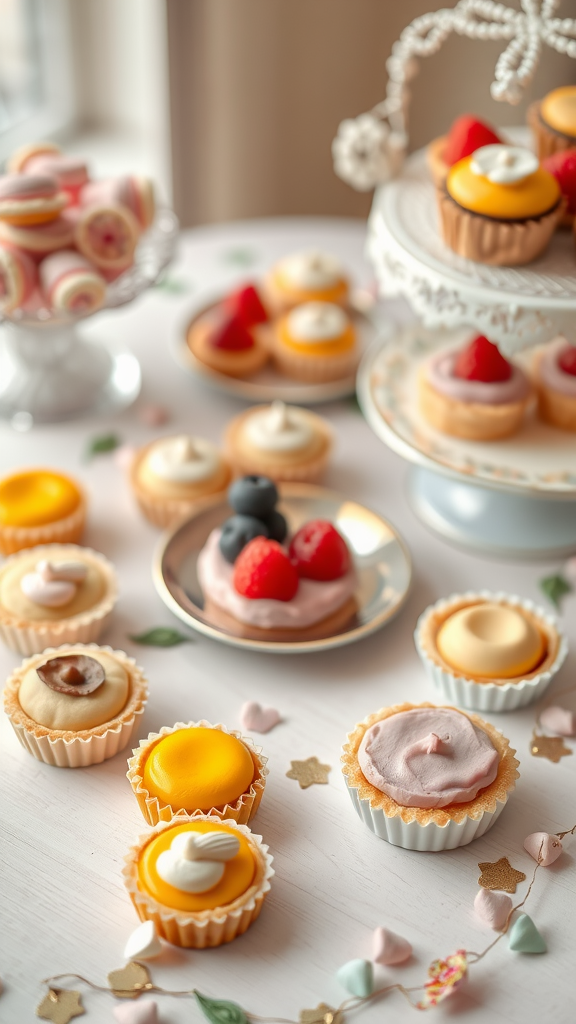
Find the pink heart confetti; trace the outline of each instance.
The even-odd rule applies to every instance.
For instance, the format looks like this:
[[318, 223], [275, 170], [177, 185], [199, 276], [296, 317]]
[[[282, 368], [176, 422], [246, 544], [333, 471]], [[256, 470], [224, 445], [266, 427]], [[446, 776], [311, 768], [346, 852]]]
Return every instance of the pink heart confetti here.
[[546, 729], [557, 734], [565, 736], [572, 736], [576, 735], [576, 715], [571, 711], [560, 706], [551, 705], [543, 710], [540, 716], [540, 723]]
[[135, 453], [135, 448], [129, 444], [125, 444], [116, 449], [113, 456], [114, 462], [120, 469], [125, 470], [129, 469], [133, 461]]
[[241, 727], [247, 731], [253, 731], [261, 733], [266, 733], [282, 721], [281, 715], [275, 708], [269, 707], [264, 707], [257, 702], [253, 701], [249, 701], [244, 704], [240, 711], [240, 721]]
[[474, 901], [474, 906], [476, 913], [481, 920], [485, 922], [494, 930], [500, 931], [505, 925], [513, 905], [511, 898], [507, 894], [481, 888], [477, 894]]
[[141, 407], [138, 413], [138, 417], [142, 423], [148, 426], [159, 426], [165, 424], [169, 419], [169, 414], [166, 408], [157, 404], [149, 404]]
[[392, 965], [401, 963], [407, 960], [412, 954], [412, 946], [406, 939], [383, 927], [379, 927], [374, 930], [373, 936], [372, 959], [377, 963], [384, 965]]
[[563, 846], [558, 836], [542, 832], [536, 832], [528, 836], [524, 842], [524, 847], [531, 856], [539, 863], [543, 866], [548, 866], [555, 862], [561, 854], [563, 850]]
[[113, 1014], [116, 1020], [121, 1024], [159, 1024], [157, 1009], [157, 1002], [145, 999], [137, 1002], [122, 1003], [113, 1009]]

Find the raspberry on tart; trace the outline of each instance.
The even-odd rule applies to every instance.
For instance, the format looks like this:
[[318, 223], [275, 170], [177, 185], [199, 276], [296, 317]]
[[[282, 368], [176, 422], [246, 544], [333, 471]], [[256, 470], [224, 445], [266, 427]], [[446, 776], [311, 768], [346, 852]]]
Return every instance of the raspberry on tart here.
[[299, 582], [297, 570], [278, 542], [262, 537], [256, 537], [244, 547], [235, 563], [233, 582], [235, 590], [241, 595], [251, 599], [271, 599], [283, 601], [289, 601], [295, 596]]
[[573, 376], [576, 376], [576, 347], [569, 347], [564, 350], [559, 357], [558, 364], [564, 372]]
[[239, 313], [231, 311], [223, 303], [192, 320], [187, 335], [187, 344], [193, 354], [200, 362], [216, 372], [237, 378], [249, 377], [259, 371], [268, 360], [269, 354], [266, 347], [255, 334], [256, 325], [249, 326]]
[[223, 302], [223, 308], [226, 313], [237, 318], [248, 328], [263, 323], [268, 322], [270, 318], [257, 289], [254, 285], [250, 284], [231, 292]]
[[295, 534], [290, 545], [289, 555], [300, 577], [326, 582], [340, 578], [348, 572], [351, 566], [350, 554], [344, 539], [330, 521], [318, 519], [307, 522]]
[[471, 154], [481, 147], [492, 144], [498, 144], [502, 141], [495, 131], [487, 124], [471, 115], [464, 114], [457, 118], [453, 123], [446, 138], [443, 156], [445, 163], [451, 166], [461, 159]]
[[236, 315], [229, 315], [222, 318], [216, 325], [210, 337], [210, 342], [213, 347], [229, 351], [240, 351], [252, 348], [254, 345], [254, 340], [247, 327], [243, 321]]
[[572, 224], [576, 211], [576, 148], [558, 151], [542, 161], [542, 166], [556, 178], [567, 205], [562, 222], [568, 225]]
[[458, 354], [454, 366], [454, 375], [460, 379], [475, 380], [489, 383], [509, 380], [512, 374], [512, 367], [502, 355], [496, 345], [483, 336], [477, 336]]

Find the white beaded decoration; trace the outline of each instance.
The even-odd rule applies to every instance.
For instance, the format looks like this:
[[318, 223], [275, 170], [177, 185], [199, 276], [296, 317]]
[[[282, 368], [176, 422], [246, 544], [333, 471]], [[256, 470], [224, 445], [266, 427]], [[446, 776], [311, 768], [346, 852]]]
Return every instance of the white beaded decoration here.
[[[517, 104], [536, 71], [543, 43], [576, 59], [576, 19], [564, 19], [553, 17], [561, 0], [521, 0], [521, 10], [516, 10], [494, 0], [460, 0], [453, 9], [443, 9], [418, 17], [403, 30], [387, 62], [388, 80], [386, 98], [369, 113], [342, 123], [332, 145], [336, 173], [355, 188], [365, 190], [387, 180], [398, 172], [407, 149], [407, 112], [409, 100], [408, 84], [417, 72], [417, 58], [435, 54], [452, 32], [472, 39], [505, 40], [509, 43], [498, 59], [490, 93], [495, 100]], [[372, 119], [371, 133], [366, 132], [368, 118]], [[380, 133], [374, 125], [379, 120], [381, 125]], [[373, 141], [371, 149], [369, 133]]]

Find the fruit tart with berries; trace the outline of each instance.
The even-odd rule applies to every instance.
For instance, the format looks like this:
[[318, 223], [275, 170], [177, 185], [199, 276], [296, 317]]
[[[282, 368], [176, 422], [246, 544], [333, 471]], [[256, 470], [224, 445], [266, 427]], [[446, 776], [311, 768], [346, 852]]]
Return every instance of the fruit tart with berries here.
[[355, 596], [357, 578], [351, 554], [345, 539], [331, 522], [321, 519], [306, 522], [290, 537], [287, 521], [277, 507], [279, 496], [275, 483], [267, 477], [253, 475], [240, 478], [231, 485], [228, 495], [233, 514], [221, 527], [212, 531], [198, 558], [197, 572], [204, 599], [204, 614], [207, 621], [236, 636], [272, 641], [295, 641], [319, 639], [334, 635], [350, 624], [357, 611]]
[[576, 431], [576, 347], [560, 336], [535, 356], [535, 377], [538, 396], [538, 410], [540, 418], [549, 424], [563, 430]]
[[231, 292], [223, 302], [217, 304], [192, 321], [188, 330], [187, 341], [188, 347], [196, 358], [212, 370], [236, 378], [248, 377], [258, 372], [270, 358], [266, 338], [270, 316], [255, 285], [250, 284]]
[[435, 185], [439, 188], [443, 186], [449, 169], [460, 160], [470, 155], [483, 146], [502, 143], [501, 139], [491, 126], [472, 115], [465, 114], [458, 117], [452, 124], [448, 133], [433, 140], [429, 144], [426, 152], [427, 164]]

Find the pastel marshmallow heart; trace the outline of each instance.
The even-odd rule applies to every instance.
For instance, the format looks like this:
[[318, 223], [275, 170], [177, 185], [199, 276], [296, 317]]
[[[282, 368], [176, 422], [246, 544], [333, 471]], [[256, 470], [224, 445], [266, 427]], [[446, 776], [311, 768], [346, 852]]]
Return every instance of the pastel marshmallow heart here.
[[48, 560], [40, 560], [36, 566], [36, 571], [45, 581], [66, 581], [76, 583], [80, 583], [86, 578], [87, 572], [87, 567], [83, 563], [74, 561], [66, 562], [54, 563]]
[[507, 921], [513, 905], [511, 898], [507, 894], [481, 888], [477, 894], [474, 901], [474, 907], [478, 917], [496, 931], [501, 931], [504, 927]]
[[156, 1001], [146, 999], [135, 1002], [127, 1002], [114, 1007], [113, 1014], [116, 1020], [121, 1024], [159, 1024], [159, 1021]]
[[373, 936], [373, 952], [372, 957], [373, 961], [382, 965], [392, 965], [401, 963], [407, 960], [412, 954], [412, 946], [407, 940], [386, 928], [379, 927], [375, 929]]
[[343, 965], [337, 972], [337, 978], [341, 985], [353, 995], [364, 998], [372, 994], [374, 987], [374, 972], [372, 962], [362, 959], [354, 959]]
[[241, 727], [247, 731], [253, 731], [261, 733], [266, 733], [282, 721], [280, 713], [275, 709], [271, 707], [264, 707], [257, 702], [246, 702], [242, 707], [240, 713], [240, 721]]
[[531, 856], [539, 863], [543, 866], [548, 866], [555, 862], [561, 854], [563, 850], [563, 846], [558, 836], [542, 832], [536, 832], [528, 836], [524, 842], [524, 847]]
[[543, 953], [547, 952], [547, 946], [545, 941], [529, 916], [525, 914], [521, 914], [511, 927], [509, 934], [509, 948], [516, 952], [525, 953]]
[[124, 956], [127, 961], [146, 959], [152, 959], [158, 956], [163, 952], [163, 947], [157, 933], [156, 927], [154, 921], [145, 921], [132, 932], [126, 944], [124, 952]]
[[576, 714], [570, 710], [557, 706], [552, 705], [544, 709], [540, 716], [540, 722], [543, 727], [550, 731], [563, 736], [572, 736], [576, 735]]
[[20, 585], [22, 591], [29, 600], [42, 607], [53, 608], [62, 607], [71, 601], [76, 592], [76, 586], [73, 582], [56, 580], [45, 580], [38, 572], [23, 575]]

